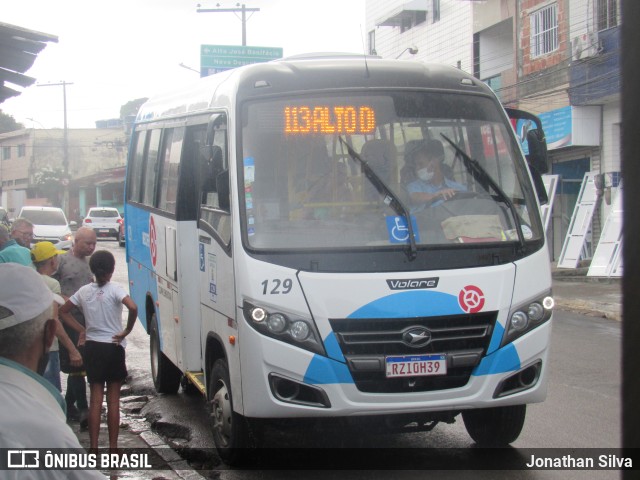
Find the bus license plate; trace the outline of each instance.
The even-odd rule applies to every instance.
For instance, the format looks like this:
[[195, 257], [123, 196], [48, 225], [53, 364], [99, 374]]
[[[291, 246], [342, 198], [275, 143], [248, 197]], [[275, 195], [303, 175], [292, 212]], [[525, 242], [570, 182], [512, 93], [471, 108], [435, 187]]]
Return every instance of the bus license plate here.
[[402, 356], [386, 357], [386, 378], [425, 376], [442, 375], [446, 375], [447, 371], [446, 359], [446, 355], [442, 354], [434, 355]]

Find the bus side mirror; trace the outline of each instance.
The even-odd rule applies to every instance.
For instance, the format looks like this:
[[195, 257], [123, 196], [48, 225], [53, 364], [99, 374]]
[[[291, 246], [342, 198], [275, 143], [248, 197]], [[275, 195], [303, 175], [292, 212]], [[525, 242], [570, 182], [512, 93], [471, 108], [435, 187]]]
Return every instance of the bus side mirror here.
[[546, 139], [541, 120], [535, 115], [522, 110], [511, 108], [504, 108], [515, 129], [518, 121], [522, 121], [522, 131], [516, 133], [520, 138], [521, 143], [526, 140], [528, 147], [528, 153], [526, 157], [528, 164], [536, 169], [539, 174], [545, 174], [549, 172], [549, 164]]
[[526, 158], [540, 204], [543, 205], [548, 203], [548, 196], [541, 176], [549, 172], [549, 161], [546, 140], [541, 120], [535, 115], [521, 110], [510, 108], [505, 108], [506, 113], [515, 125], [518, 120], [524, 120], [523, 130], [526, 126], [526, 135], [523, 131], [521, 135], [521, 140], [526, 139], [528, 147], [528, 153]]
[[548, 204], [549, 201], [547, 192], [541, 175], [536, 168], [531, 165], [529, 166], [533, 182], [540, 205]]
[[547, 146], [544, 131], [539, 123], [538, 128], [527, 131], [527, 138], [529, 154], [526, 157], [540, 204], [543, 205], [548, 204], [548, 195], [541, 175], [549, 172], [549, 166]]
[[541, 129], [536, 128], [527, 132], [527, 140], [529, 153], [526, 157], [529, 164], [535, 168], [540, 174], [545, 174], [549, 172], [549, 165], [546, 139], [544, 133]]
[[230, 210], [230, 200], [229, 177], [229, 169], [223, 171], [216, 176], [216, 190], [218, 194], [218, 205], [220, 209], [229, 212]]

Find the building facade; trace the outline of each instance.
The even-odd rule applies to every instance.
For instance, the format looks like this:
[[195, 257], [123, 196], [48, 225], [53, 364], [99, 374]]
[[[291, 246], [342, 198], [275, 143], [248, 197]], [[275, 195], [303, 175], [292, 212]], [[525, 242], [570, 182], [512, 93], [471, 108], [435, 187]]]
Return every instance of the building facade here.
[[[107, 129], [68, 129], [66, 143], [64, 129], [26, 129], [0, 134], [0, 204], [8, 210], [10, 218], [18, 215], [20, 208], [25, 205], [49, 205], [62, 206], [64, 190], [79, 197], [69, 199], [70, 210], [65, 212], [72, 221], [85, 214], [92, 198], [104, 199], [115, 204], [122, 203], [122, 198], [115, 198], [110, 193], [107, 199], [98, 192], [86, 192], [89, 188], [101, 189], [103, 185], [112, 185], [112, 169], [125, 166], [127, 152], [126, 135], [122, 128], [111, 128]], [[81, 182], [83, 189], [78, 188], [78, 180], [87, 177], [92, 178], [93, 186]], [[80, 200], [81, 190], [85, 190], [84, 196], [89, 199], [84, 206]], [[109, 180], [106, 184], [100, 181], [103, 172]]]
[[464, 0], [366, 0], [369, 52], [388, 58], [411, 58], [419, 61], [449, 64], [473, 74], [491, 86], [504, 105], [529, 111], [541, 117], [547, 138], [552, 173], [560, 175], [549, 235], [552, 258], [558, 259], [585, 172], [602, 174], [603, 200], [596, 212], [586, 254], [590, 254], [597, 243], [603, 219], [608, 215], [611, 201], [619, 189], [620, 181], [620, 0], [486, 0], [479, 2]]

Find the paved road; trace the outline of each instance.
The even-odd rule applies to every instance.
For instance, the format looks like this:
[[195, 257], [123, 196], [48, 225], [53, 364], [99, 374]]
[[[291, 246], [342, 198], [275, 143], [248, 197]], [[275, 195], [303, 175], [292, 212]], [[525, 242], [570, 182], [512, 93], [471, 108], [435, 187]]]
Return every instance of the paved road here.
[[[620, 405], [621, 377], [620, 373], [621, 329], [618, 321], [559, 310], [555, 314], [550, 358], [551, 368], [548, 399], [544, 403], [529, 406], [527, 419], [523, 433], [513, 446], [519, 448], [617, 448], [621, 446]], [[151, 396], [142, 413], [155, 420], [160, 431], [172, 443], [197, 449], [211, 449], [213, 445], [207, 426], [204, 402], [201, 396], [181, 393], [170, 396]], [[440, 424], [431, 432], [378, 437], [376, 441], [391, 447], [472, 447], [473, 443], [459, 418], [454, 425]], [[148, 337], [139, 324], [130, 337], [126, 360], [133, 377], [132, 387], [136, 392], [152, 393], [149, 366]], [[562, 471], [513, 472], [503, 478], [599, 478], [608, 479], [621, 478], [616, 471]], [[128, 284], [123, 249], [118, 247], [116, 242], [100, 241], [98, 247], [111, 250], [116, 256], [117, 268], [114, 280], [124, 284]], [[215, 457], [211, 464], [218, 465], [216, 474], [225, 479], [271, 477], [271, 473], [234, 471], [219, 465]], [[344, 440], [344, 431], [322, 431], [331, 442]], [[393, 477], [404, 478], [417, 478], [414, 472], [397, 472]], [[450, 476], [461, 478], [459, 472], [442, 472], [445, 479]], [[478, 472], [479, 478], [497, 478], [489, 472]], [[365, 472], [350, 472], [349, 478], [365, 477]], [[294, 437], [292, 445], [310, 435], [306, 432], [303, 436]], [[313, 472], [305, 472], [305, 478], [313, 478]], [[367, 478], [377, 476], [368, 471]], [[272, 478], [283, 478], [274, 474]]]

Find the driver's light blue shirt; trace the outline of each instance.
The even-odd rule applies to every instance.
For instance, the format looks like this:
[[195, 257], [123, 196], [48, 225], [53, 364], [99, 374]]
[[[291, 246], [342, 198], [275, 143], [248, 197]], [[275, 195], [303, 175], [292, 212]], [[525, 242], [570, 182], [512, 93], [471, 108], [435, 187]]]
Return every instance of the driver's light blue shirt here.
[[[407, 185], [407, 190], [409, 194], [416, 193], [426, 193], [433, 194], [445, 189], [452, 189], [458, 191], [465, 191], [467, 190], [465, 186], [454, 181], [445, 178], [443, 184], [439, 186], [432, 185], [432, 184], [419, 179], [412, 182]], [[426, 207], [427, 203], [418, 204], [412, 205], [411, 212], [413, 213], [421, 211]], [[429, 207], [434, 207], [442, 204], [445, 200], [441, 199], [430, 203]]]

